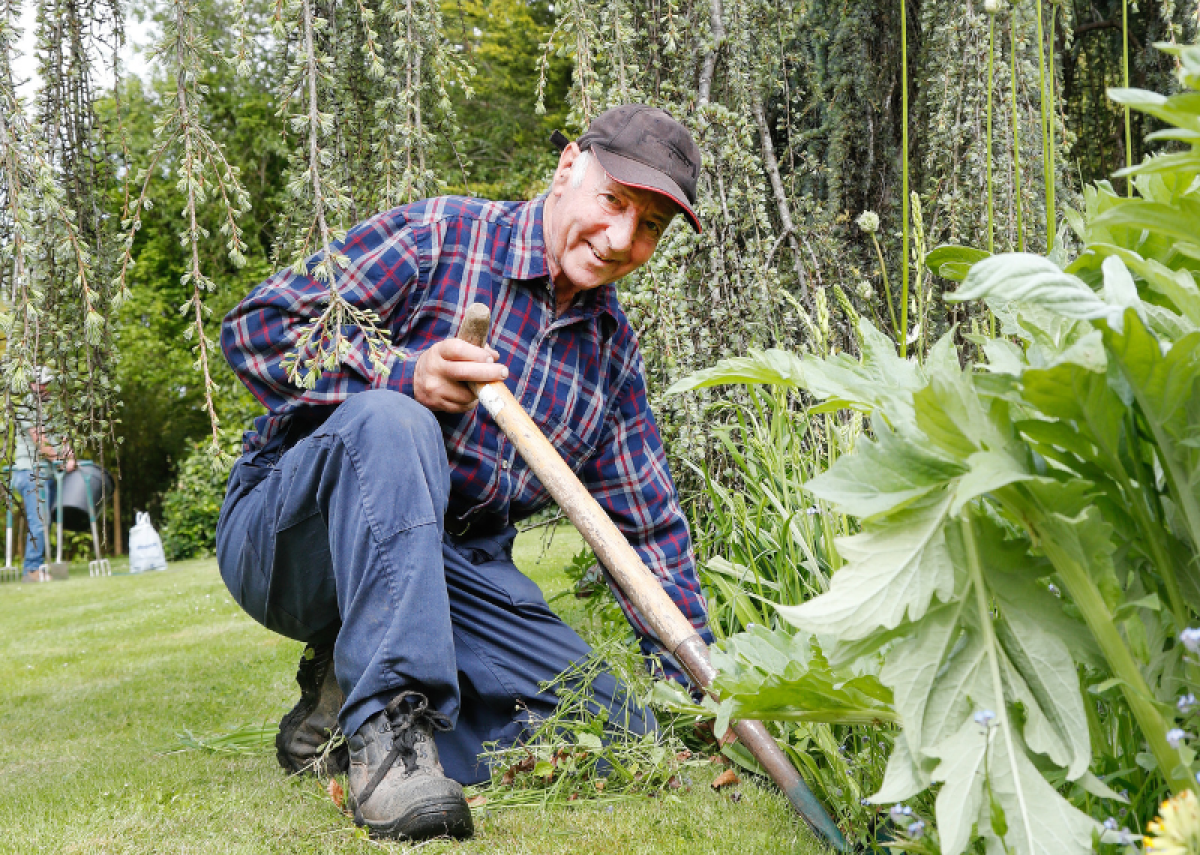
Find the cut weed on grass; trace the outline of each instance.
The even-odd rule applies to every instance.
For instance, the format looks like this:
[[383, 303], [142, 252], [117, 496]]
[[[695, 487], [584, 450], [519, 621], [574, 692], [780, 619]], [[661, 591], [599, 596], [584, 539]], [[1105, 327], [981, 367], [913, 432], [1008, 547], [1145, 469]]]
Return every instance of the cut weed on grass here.
[[[294, 669], [302, 646], [260, 628], [230, 599], [211, 560], [175, 564], [166, 572], [137, 576], [122, 575], [116, 561], [112, 578], [87, 578], [85, 566], [70, 581], [38, 585], [1, 584], [0, 683], [5, 701], [0, 706], [0, 853], [71, 853], [112, 855], [262, 853], [296, 854], [393, 852], [550, 853], [814, 853], [822, 852], [778, 793], [743, 782], [734, 801], [730, 790], [712, 791], [708, 785], [716, 770], [688, 770], [692, 786], [659, 798], [640, 797], [615, 804], [558, 804], [514, 811], [487, 804], [476, 814], [476, 837], [467, 842], [433, 841], [417, 846], [370, 840], [343, 815], [315, 779], [288, 778], [277, 766], [270, 743], [277, 720], [295, 701]], [[563, 571], [580, 542], [572, 532], [559, 535], [544, 555], [534, 533], [518, 539], [517, 562], [550, 596], [570, 586]], [[573, 626], [585, 619], [583, 607], [567, 597], [559, 611]], [[175, 751], [189, 738], [205, 750]], [[253, 750], [265, 734], [267, 747]]]

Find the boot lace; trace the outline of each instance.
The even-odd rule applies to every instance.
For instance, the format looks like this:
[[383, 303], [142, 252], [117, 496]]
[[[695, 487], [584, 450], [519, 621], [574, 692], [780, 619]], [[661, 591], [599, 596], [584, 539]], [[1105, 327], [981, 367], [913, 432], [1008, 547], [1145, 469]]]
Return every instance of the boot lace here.
[[414, 771], [417, 764], [416, 746], [418, 741], [431, 735], [433, 731], [450, 731], [453, 726], [449, 717], [429, 707], [425, 696], [417, 692], [405, 691], [392, 700], [384, 709], [388, 728], [392, 735], [392, 748], [358, 799], [360, 805], [365, 804], [391, 768], [399, 761], [403, 762], [406, 773]]

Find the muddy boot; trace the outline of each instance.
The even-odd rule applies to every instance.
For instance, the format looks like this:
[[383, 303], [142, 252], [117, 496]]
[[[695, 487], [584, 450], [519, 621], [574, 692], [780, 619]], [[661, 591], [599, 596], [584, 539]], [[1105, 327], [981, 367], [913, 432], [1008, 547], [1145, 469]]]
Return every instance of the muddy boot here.
[[425, 697], [415, 692], [402, 692], [382, 711], [368, 719], [349, 740], [350, 763], [348, 804], [358, 825], [366, 825], [374, 835], [388, 838], [420, 840], [441, 836], [467, 838], [473, 834], [473, 822], [461, 785], [445, 776], [439, 761], [433, 734], [435, 730], [450, 730], [451, 724], [445, 716], [429, 708]]
[[345, 773], [349, 766], [349, 754], [336, 719], [345, 698], [336, 680], [333, 663], [333, 646], [317, 647], [309, 645], [305, 649], [300, 661], [296, 678], [301, 690], [301, 698], [293, 709], [281, 719], [276, 741], [278, 761], [285, 771], [293, 774], [314, 773], [323, 778]]

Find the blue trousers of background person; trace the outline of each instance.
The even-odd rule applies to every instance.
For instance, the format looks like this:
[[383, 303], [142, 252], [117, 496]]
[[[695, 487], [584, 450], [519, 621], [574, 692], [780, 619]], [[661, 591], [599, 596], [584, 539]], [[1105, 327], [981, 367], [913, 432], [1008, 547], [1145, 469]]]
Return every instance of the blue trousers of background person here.
[[44, 503], [33, 470], [15, 469], [12, 473], [12, 489], [21, 496], [27, 523], [27, 533], [23, 563], [23, 575], [28, 576], [36, 571], [44, 563], [45, 551], [45, 533], [43, 521]]
[[[510, 526], [495, 534], [459, 539], [445, 533], [444, 516], [451, 482], [440, 427], [431, 412], [407, 396], [383, 389], [356, 393], [302, 439], [292, 436], [238, 460], [232, 470], [217, 530], [218, 564], [232, 597], [259, 623], [289, 638], [316, 644], [334, 643], [334, 667], [346, 700], [338, 719], [348, 736], [404, 689], [419, 691], [456, 724], [452, 731], [435, 734], [446, 775], [466, 785], [486, 780], [491, 772], [477, 759], [486, 741], [509, 747], [527, 730], [530, 720], [552, 713], [556, 700], [538, 687], [590, 652], [587, 643], [550, 611], [538, 587], [514, 566], [511, 553], [516, 531]], [[610, 708], [610, 720], [625, 721], [640, 734], [656, 728], [652, 713], [633, 702], [611, 673], [592, 685], [595, 703]]]

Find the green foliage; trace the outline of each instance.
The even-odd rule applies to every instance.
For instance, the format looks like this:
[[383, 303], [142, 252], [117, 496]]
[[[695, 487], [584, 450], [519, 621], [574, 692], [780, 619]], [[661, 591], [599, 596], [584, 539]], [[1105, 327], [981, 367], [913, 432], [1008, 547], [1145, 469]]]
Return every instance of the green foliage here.
[[[1104, 184], [1086, 194], [1087, 214], [1070, 218], [1086, 248], [1065, 270], [1051, 260], [1019, 253], [987, 257], [974, 264], [954, 300], [984, 299], [1001, 323], [1004, 338], [972, 337], [987, 361], [975, 367], [947, 336], [919, 363], [897, 357], [868, 323], [860, 323], [863, 359], [773, 356], [774, 372], [738, 365], [733, 376], [796, 382], [818, 400], [867, 411], [873, 433], [804, 486], [812, 495], [861, 520], [862, 531], [836, 542], [845, 563], [826, 592], [800, 605], [779, 605], [775, 612], [801, 630], [793, 637], [761, 629], [731, 638], [726, 685], [736, 709], [781, 709], [790, 717], [819, 714], [830, 702], [817, 688], [876, 672], [902, 725], [874, 803], [906, 800], [934, 788], [939, 852], [959, 855], [978, 837], [1013, 853], [1088, 853], [1113, 787], [1126, 787], [1144, 811], [1164, 791], [1191, 787], [1196, 753], [1167, 731], [1189, 705], [1172, 707], [1177, 695], [1197, 678], [1176, 639], [1199, 612], [1193, 559], [1200, 545], [1200, 456], [1196, 452], [1200, 340], [1193, 252], [1186, 229], [1200, 175], [1200, 139], [1189, 134], [1200, 113], [1194, 93], [1163, 98], [1119, 91], [1116, 97], [1174, 123], [1165, 137], [1191, 142], [1193, 152], [1165, 154], [1131, 169], [1140, 196], [1121, 200]], [[1200, 48], [1180, 48], [1181, 82], [1200, 90]]]
[[165, 554], [169, 561], [213, 555], [215, 551], [216, 526], [224, 497], [228, 471], [225, 467], [216, 465], [205, 444], [193, 442], [190, 452], [180, 463], [174, 483], [164, 496], [161, 535]]

